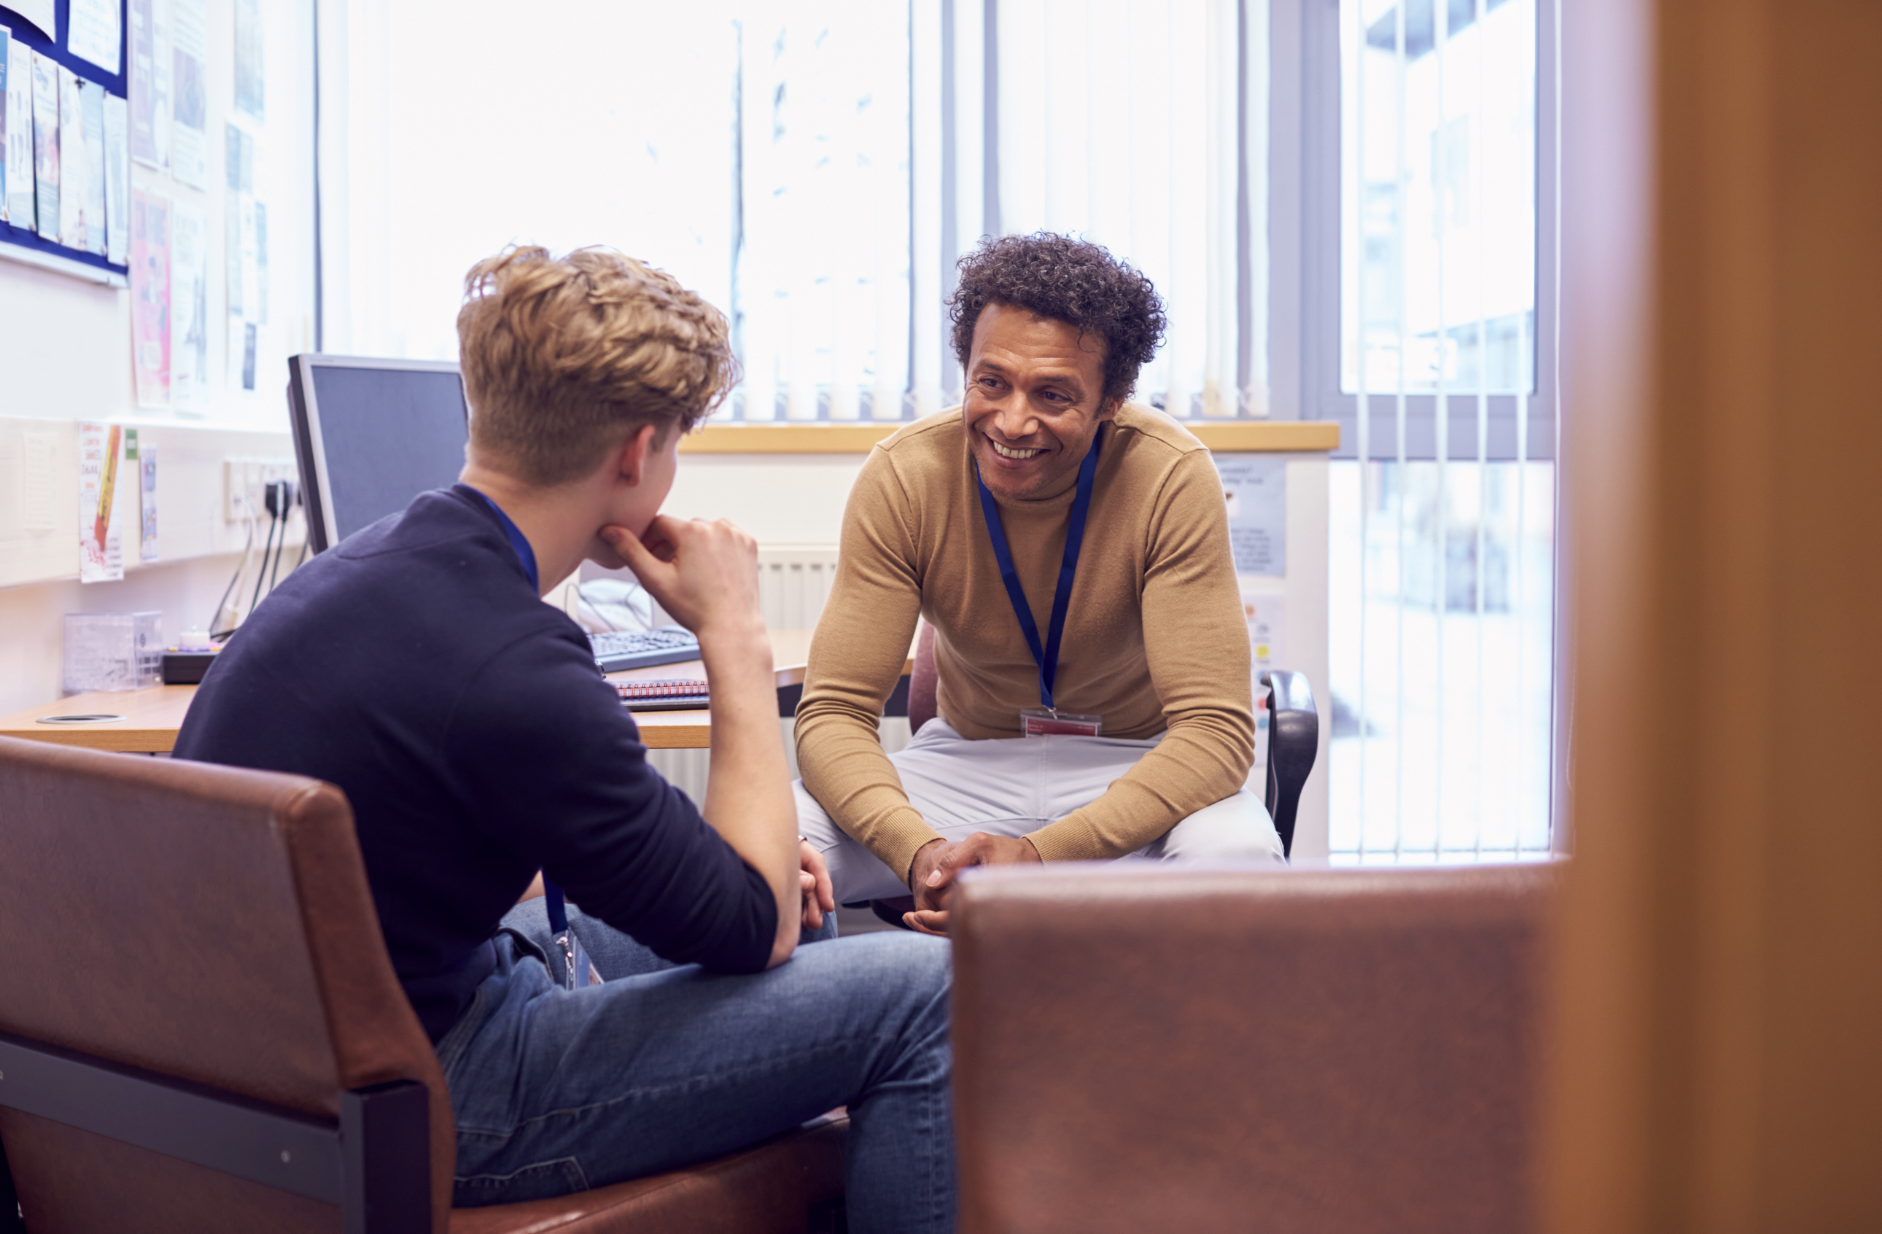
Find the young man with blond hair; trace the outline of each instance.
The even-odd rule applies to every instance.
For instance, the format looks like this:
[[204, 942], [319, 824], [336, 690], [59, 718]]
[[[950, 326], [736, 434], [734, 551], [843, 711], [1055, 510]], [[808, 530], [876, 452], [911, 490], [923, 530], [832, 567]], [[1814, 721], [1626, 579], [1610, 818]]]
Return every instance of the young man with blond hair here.
[[[852, 1230], [941, 1231], [952, 1226], [953, 1174], [946, 1037], [947, 950], [927, 939], [881, 935], [796, 947], [832, 905], [822, 863], [799, 839], [758, 595], [754, 541], [732, 525], [659, 514], [676, 472], [678, 439], [723, 400], [736, 375], [724, 316], [666, 274], [609, 251], [517, 248], [473, 267], [458, 325], [471, 435], [461, 482], [359, 532], [297, 570], [239, 630], [201, 686], [176, 745], [177, 756], [310, 775], [338, 784], [348, 795], [388, 951], [415, 1012], [437, 1046], [457, 1121], [456, 1203], [474, 1205], [546, 1197], [659, 1172], [741, 1148], [844, 1104], [851, 1111], [847, 1203]], [[632, 569], [666, 610], [698, 636], [711, 683], [712, 763], [703, 811], [649, 768], [634, 722], [597, 669], [584, 634], [540, 596], [586, 560]], [[565, 973], [534, 901], [513, 910], [539, 871], [586, 911], [571, 913], [603, 982]]]

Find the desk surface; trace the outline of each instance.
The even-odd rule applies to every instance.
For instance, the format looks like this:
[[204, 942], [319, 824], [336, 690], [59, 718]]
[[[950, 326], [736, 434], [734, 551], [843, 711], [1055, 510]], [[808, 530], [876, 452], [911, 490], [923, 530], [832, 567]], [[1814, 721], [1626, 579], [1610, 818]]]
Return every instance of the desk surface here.
[[[98, 692], [75, 695], [0, 718], [0, 735], [118, 752], [169, 753], [197, 687], [178, 685], [123, 692]], [[659, 749], [707, 748], [710, 742], [710, 713], [703, 710], [636, 712], [635, 717], [646, 746]], [[770, 632], [778, 686], [802, 684], [811, 631], [782, 630]], [[698, 660], [609, 674], [609, 681], [641, 679], [705, 679], [704, 665]], [[122, 719], [82, 724], [42, 724], [42, 717], [76, 714], [114, 715]]]

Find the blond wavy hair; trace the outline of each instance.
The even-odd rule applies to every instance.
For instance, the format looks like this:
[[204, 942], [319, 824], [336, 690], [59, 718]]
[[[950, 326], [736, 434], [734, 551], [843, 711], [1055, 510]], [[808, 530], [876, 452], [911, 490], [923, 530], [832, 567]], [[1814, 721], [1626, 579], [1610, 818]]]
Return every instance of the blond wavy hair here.
[[461, 371], [470, 408], [470, 441], [478, 459], [535, 486], [550, 487], [585, 476], [599, 466], [604, 454], [647, 423], [658, 426], [661, 445], [673, 426], [689, 431], [723, 401], [739, 377], [725, 316], [671, 275], [607, 248], [583, 248], [557, 259], [541, 246], [513, 246], [470, 269], [458, 321]]

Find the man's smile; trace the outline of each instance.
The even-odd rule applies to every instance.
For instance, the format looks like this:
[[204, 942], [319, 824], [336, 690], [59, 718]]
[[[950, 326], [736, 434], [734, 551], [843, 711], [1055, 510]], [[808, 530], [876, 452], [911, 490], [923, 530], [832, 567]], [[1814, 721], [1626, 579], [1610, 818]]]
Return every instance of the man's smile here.
[[1044, 452], [1043, 448], [1018, 448], [1005, 446], [990, 437], [985, 438], [994, 451], [1001, 457], [1018, 461], [1030, 459]]

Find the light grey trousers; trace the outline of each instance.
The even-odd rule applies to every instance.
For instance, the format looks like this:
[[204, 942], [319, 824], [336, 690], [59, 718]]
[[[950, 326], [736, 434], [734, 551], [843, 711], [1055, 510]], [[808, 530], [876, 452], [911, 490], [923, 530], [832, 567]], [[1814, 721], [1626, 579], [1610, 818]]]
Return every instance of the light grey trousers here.
[[[911, 802], [935, 831], [952, 841], [980, 832], [1015, 838], [1030, 833], [1096, 799], [1163, 737], [1140, 740], [1060, 736], [972, 741], [964, 738], [938, 717], [924, 725], [907, 748], [889, 757]], [[1265, 807], [1253, 793], [1243, 790], [1191, 814], [1133, 856], [1170, 860], [1283, 860], [1282, 844]], [[821, 852], [829, 869], [838, 903], [908, 895], [902, 871], [892, 871], [859, 842], [842, 832], [799, 781], [795, 786], [800, 832]]]

